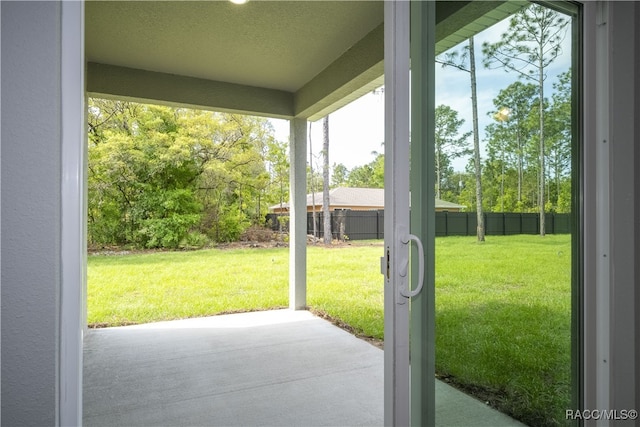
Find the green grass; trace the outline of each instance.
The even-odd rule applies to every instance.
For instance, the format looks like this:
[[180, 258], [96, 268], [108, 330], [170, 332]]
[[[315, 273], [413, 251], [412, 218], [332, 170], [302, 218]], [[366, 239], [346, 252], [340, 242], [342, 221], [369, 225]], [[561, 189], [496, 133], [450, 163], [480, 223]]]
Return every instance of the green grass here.
[[[549, 235], [544, 238], [536, 236], [488, 236], [485, 243], [478, 245], [473, 237], [449, 237], [436, 239], [436, 369], [439, 375], [460, 387], [472, 391], [503, 411], [528, 424], [537, 426], [563, 424], [564, 410], [569, 407], [570, 336], [570, 237], [565, 235], [557, 236]], [[288, 249], [212, 250], [89, 257], [88, 320], [90, 324], [118, 325], [286, 306], [288, 298]], [[382, 247], [380, 243], [326, 248], [308, 247], [308, 302], [310, 306], [350, 326], [356, 333], [383, 339], [383, 280], [378, 268]]]
[[467, 238], [449, 237], [436, 240], [436, 370], [444, 377], [451, 376], [457, 384], [487, 396], [491, 403], [507, 413], [531, 425], [556, 425], [564, 423], [564, 411], [570, 405], [570, 301], [571, 253], [569, 236], [548, 235], [544, 239], [537, 236], [489, 236], [484, 244], [478, 244]]
[[288, 306], [288, 253], [286, 249], [265, 249], [257, 250], [207, 250], [191, 252], [166, 252], [117, 256], [90, 256], [88, 260], [88, 296], [87, 300], [88, 321], [90, 325], [110, 326], [132, 324], [210, 315], [222, 313], [284, 307]]
[[383, 244], [378, 244], [350, 247], [333, 247], [328, 249], [320, 247], [311, 247], [308, 251], [308, 270], [307, 275], [308, 303], [312, 308], [322, 311], [338, 321], [346, 323], [357, 333], [382, 340], [384, 329], [384, 312], [383, 277], [380, 273], [379, 259], [382, 255]]

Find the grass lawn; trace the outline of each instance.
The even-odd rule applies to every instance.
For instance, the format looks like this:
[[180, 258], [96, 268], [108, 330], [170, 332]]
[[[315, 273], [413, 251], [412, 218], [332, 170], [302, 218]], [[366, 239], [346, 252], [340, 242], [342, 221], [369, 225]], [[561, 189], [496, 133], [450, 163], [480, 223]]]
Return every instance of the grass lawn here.
[[238, 250], [208, 250], [188, 252], [164, 252], [109, 256], [89, 256], [88, 263], [87, 317], [89, 325], [108, 326], [123, 325], [204, 316], [229, 312], [267, 309], [288, 306], [288, 249], [242, 249]]
[[[485, 244], [476, 244], [474, 237], [449, 237], [436, 239], [436, 369], [439, 376], [481, 396], [503, 411], [528, 424], [537, 426], [563, 424], [565, 409], [569, 407], [570, 335], [570, 237], [549, 235], [544, 238], [536, 236], [488, 236]], [[170, 252], [88, 257], [88, 323], [101, 326], [129, 324], [259, 309], [286, 307], [288, 298], [288, 249], [243, 249]], [[357, 333], [383, 339], [383, 280], [378, 268], [383, 245], [367, 243], [349, 246], [308, 248], [308, 304], [353, 328]]]
[[565, 409], [570, 407], [571, 248], [569, 235], [548, 235], [543, 238], [536, 236], [489, 236], [484, 244], [478, 245], [473, 239], [448, 237], [436, 240], [436, 371], [443, 377], [451, 376], [456, 383], [487, 397], [495, 406], [530, 425], [539, 426], [564, 424]]

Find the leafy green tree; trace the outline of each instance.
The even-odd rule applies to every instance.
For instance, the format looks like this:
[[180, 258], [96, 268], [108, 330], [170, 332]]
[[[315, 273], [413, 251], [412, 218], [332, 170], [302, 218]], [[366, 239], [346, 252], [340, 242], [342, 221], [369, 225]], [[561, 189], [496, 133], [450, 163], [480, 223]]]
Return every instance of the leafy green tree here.
[[88, 111], [89, 141], [89, 243], [100, 245], [133, 245], [141, 247], [160, 247], [175, 248], [187, 241], [202, 241], [201, 232], [216, 240], [234, 239], [252, 222], [261, 222], [268, 205], [261, 202], [269, 186], [270, 178], [265, 161], [273, 131], [267, 121], [259, 118], [115, 101], [90, 99]]
[[485, 130], [488, 137], [488, 151], [491, 161], [499, 161], [502, 169], [501, 174], [501, 193], [504, 194], [504, 175], [515, 166], [517, 179], [517, 201], [522, 203], [522, 194], [524, 171], [527, 166], [527, 144], [531, 142], [536, 130], [532, 120], [537, 102], [537, 89], [535, 85], [516, 81], [506, 88], [501, 90], [493, 101], [496, 111], [493, 115], [497, 123], [488, 126]]
[[346, 185], [349, 172], [345, 165], [341, 164], [336, 164], [334, 163], [332, 168], [333, 170], [331, 181], [331, 187], [334, 188]]
[[[239, 115], [202, 112], [190, 110], [185, 117], [183, 132], [197, 154], [201, 173], [198, 180], [198, 192], [204, 206], [204, 218], [199, 229], [217, 241], [227, 241], [237, 239], [244, 230], [253, 223], [262, 225], [268, 204], [258, 202], [268, 185], [269, 178], [264, 157], [268, 149], [272, 131], [264, 119]], [[230, 232], [231, 227], [236, 231]], [[236, 205], [233, 209], [229, 205]], [[232, 221], [234, 226], [229, 226]]]
[[475, 173], [475, 164], [474, 159], [469, 159], [464, 172], [460, 177], [460, 181], [461, 183], [457, 203], [466, 206], [466, 211], [478, 211]]
[[118, 101], [95, 98], [89, 99], [88, 118], [88, 131], [89, 141], [97, 143], [104, 141], [105, 138], [104, 131], [112, 131], [132, 135], [137, 126], [134, 118], [137, 117], [140, 108], [139, 104], [122, 101]]
[[131, 243], [146, 247], [176, 247], [190, 228], [196, 225], [199, 220], [200, 207], [195, 197], [195, 181], [198, 175], [198, 167], [184, 141], [177, 137], [176, 115], [167, 107], [152, 106], [144, 108], [133, 108], [135, 115], [127, 117], [130, 127], [119, 132], [117, 128], [104, 131], [105, 139], [98, 144], [89, 147], [91, 167], [90, 172], [94, 178], [88, 183], [96, 183], [103, 188], [110, 185], [115, 186], [116, 196], [121, 208], [119, 214], [121, 223], [126, 225], [119, 233], [116, 243]]
[[309, 189], [311, 194], [311, 208], [312, 212], [313, 234], [314, 239], [318, 237], [318, 223], [317, 208], [318, 204], [317, 183], [322, 181], [322, 176], [313, 171], [318, 169], [315, 168], [314, 161], [312, 131], [312, 122], [309, 122], [308, 136], [309, 144], [309, 160], [307, 170], [307, 189]]
[[438, 105], [435, 111], [435, 161], [436, 183], [436, 198], [441, 199], [441, 188], [446, 171], [450, 164], [450, 160], [469, 154], [468, 139], [472, 132], [461, 133], [460, 129], [466, 121], [458, 116], [458, 112], [445, 105]]
[[548, 151], [549, 167], [554, 183], [549, 195], [553, 210], [557, 212], [570, 212], [571, 176], [571, 150], [572, 128], [571, 85], [571, 70], [559, 75], [557, 81], [553, 83], [554, 92], [547, 120], [548, 136]]
[[561, 53], [561, 45], [566, 35], [569, 20], [563, 15], [543, 6], [533, 4], [515, 14], [511, 19], [508, 31], [502, 34], [499, 42], [483, 44], [484, 62], [485, 66], [491, 68], [501, 67], [508, 72], [516, 72], [521, 77], [535, 82], [538, 89], [539, 129], [538, 141], [539, 149], [539, 168], [538, 203], [540, 222], [540, 233], [543, 237], [545, 233], [545, 137], [544, 82], [547, 76], [546, 69]]
[[375, 151], [371, 153], [377, 156], [371, 163], [373, 171], [372, 184], [373, 188], [384, 188], [384, 154], [379, 153]]
[[267, 148], [266, 159], [269, 171], [270, 185], [271, 190], [269, 192], [270, 196], [269, 201], [270, 204], [279, 204], [281, 208], [289, 199], [289, 171], [290, 167], [289, 158], [289, 146], [288, 142], [281, 142], [277, 141], [272, 137], [267, 143]]
[[367, 164], [353, 168], [349, 173], [347, 183], [349, 187], [374, 188], [384, 188], [384, 154], [373, 152], [376, 154], [376, 158], [371, 162]]

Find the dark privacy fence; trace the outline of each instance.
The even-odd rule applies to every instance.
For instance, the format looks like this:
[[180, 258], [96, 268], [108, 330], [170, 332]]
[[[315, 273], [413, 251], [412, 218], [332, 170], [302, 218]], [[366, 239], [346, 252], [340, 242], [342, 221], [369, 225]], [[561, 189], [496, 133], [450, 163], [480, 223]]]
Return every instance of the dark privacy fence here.
[[[331, 213], [331, 221], [332, 237], [335, 239], [363, 240], [384, 238], [384, 210], [357, 211], [351, 210], [336, 210]], [[277, 214], [267, 214], [267, 225], [271, 227], [274, 231], [279, 230], [280, 226], [279, 221], [281, 221], [283, 230], [288, 231], [288, 224], [289, 217]], [[324, 216], [322, 212], [316, 212], [316, 228], [319, 238], [323, 238]], [[313, 213], [307, 212], [307, 234], [312, 236], [314, 231], [313, 220]]]
[[[484, 213], [485, 231], [486, 235], [540, 234], [539, 222], [539, 214], [535, 213]], [[476, 235], [477, 219], [475, 212], [436, 212], [436, 236], [467, 235], [465, 236]], [[545, 234], [565, 234], [571, 232], [570, 214], [550, 214], [545, 214]]]
[[[365, 211], [345, 210], [337, 210], [331, 213], [332, 233], [333, 238], [355, 240], [384, 239], [384, 210]], [[539, 215], [535, 213], [484, 213], [486, 235], [539, 234]], [[435, 222], [436, 236], [476, 236], [477, 219], [475, 212], [436, 212]], [[550, 234], [565, 234], [571, 232], [570, 214], [550, 214], [545, 214], [545, 233]], [[274, 230], [279, 230], [279, 214], [267, 214], [267, 224]], [[322, 213], [318, 211], [316, 220], [318, 237], [323, 237], [323, 229], [324, 219]], [[307, 234], [313, 235], [313, 214], [309, 212], [307, 216]], [[288, 231], [288, 218], [286, 215], [282, 220], [283, 230]]]

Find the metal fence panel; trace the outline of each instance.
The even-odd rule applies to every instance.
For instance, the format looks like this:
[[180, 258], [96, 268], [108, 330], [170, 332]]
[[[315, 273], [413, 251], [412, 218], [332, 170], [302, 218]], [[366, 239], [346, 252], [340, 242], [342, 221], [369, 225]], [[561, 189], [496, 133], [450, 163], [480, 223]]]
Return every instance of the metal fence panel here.
[[[384, 239], [384, 210], [369, 211], [337, 210], [331, 214], [332, 230], [332, 237], [336, 239], [341, 238], [341, 229], [344, 236], [349, 240]], [[539, 234], [539, 216], [535, 213], [486, 213], [484, 216], [485, 220], [486, 235]], [[436, 236], [466, 235], [471, 236], [476, 235], [477, 221], [475, 212], [435, 212]], [[546, 234], [562, 234], [571, 232], [571, 219], [570, 214], [546, 214], [545, 219]], [[266, 223], [272, 230], [277, 231], [281, 220], [277, 214], [267, 214]], [[317, 222], [318, 237], [323, 238], [323, 216], [321, 212], [317, 212]], [[313, 214], [309, 212], [307, 218], [307, 231], [308, 235], [313, 235]], [[288, 231], [288, 215], [285, 216], [283, 231]]]
[[380, 221], [378, 211], [344, 211], [345, 224], [344, 231], [348, 240], [356, 240], [377, 239], [381, 238], [379, 234], [380, 225], [379, 222]]
[[521, 213], [521, 234], [539, 234], [539, 215], [534, 213]]
[[522, 234], [522, 214], [518, 213], [504, 213], [504, 234], [507, 235]]
[[553, 234], [555, 229], [554, 224], [554, 218], [553, 214], [545, 214], [545, 233]]
[[571, 232], [571, 216], [568, 214], [554, 214], [554, 234], [567, 234]]
[[436, 212], [435, 219], [435, 235], [438, 236], [447, 236], [448, 231], [447, 226], [447, 216], [445, 212]]
[[467, 225], [468, 235], [476, 235], [477, 231], [477, 216], [475, 212], [469, 212], [471, 213], [466, 213], [467, 215]]
[[467, 216], [465, 213], [453, 212], [442, 212], [446, 215], [447, 221], [447, 235], [469, 235]]
[[485, 216], [485, 235], [504, 235], [504, 218], [503, 214], [487, 213]]

